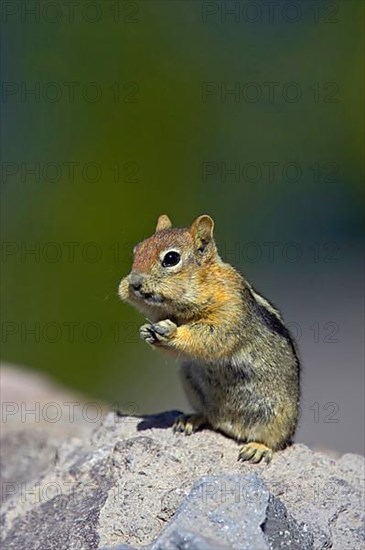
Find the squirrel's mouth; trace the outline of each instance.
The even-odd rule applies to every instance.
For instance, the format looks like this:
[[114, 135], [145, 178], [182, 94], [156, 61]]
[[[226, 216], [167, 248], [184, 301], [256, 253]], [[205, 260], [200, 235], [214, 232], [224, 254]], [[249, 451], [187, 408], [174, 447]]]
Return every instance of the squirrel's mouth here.
[[147, 303], [154, 304], [159, 304], [163, 302], [163, 298], [162, 296], [158, 294], [154, 294], [142, 291], [143, 290], [139, 289], [137, 290], [133, 290], [133, 293], [134, 297]]

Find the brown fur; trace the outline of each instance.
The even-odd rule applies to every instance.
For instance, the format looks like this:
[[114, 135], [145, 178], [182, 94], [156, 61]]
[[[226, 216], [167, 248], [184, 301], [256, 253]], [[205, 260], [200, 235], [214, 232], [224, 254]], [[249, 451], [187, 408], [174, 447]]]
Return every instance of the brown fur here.
[[[299, 363], [293, 342], [277, 310], [268, 302], [256, 293], [245, 279], [231, 266], [223, 262], [217, 252], [213, 237], [213, 220], [208, 216], [199, 216], [189, 228], [172, 228], [168, 216], [162, 215], [158, 220], [155, 234], [137, 245], [134, 251], [134, 260], [131, 273], [120, 282], [119, 296], [136, 307], [151, 321], [141, 327], [141, 336], [147, 343], [174, 353], [181, 362], [180, 372], [185, 391], [197, 415], [182, 416], [176, 423], [175, 429], [189, 434], [205, 424], [245, 443], [240, 452], [239, 459], [257, 462], [263, 458], [270, 460], [273, 451], [286, 445], [294, 433], [298, 417], [299, 395]], [[165, 254], [172, 251], [182, 257], [178, 265], [164, 266]]]

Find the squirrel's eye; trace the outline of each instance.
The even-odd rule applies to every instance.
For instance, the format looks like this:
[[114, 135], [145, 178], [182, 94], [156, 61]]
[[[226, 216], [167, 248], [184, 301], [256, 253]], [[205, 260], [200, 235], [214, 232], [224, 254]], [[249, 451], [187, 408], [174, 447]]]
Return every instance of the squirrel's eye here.
[[165, 267], [170, 267], [174, 266], [178, 264], [181, 258], [180, 254], [178, 252], [174, 251], [170, 251], [165, 254], [165, 255], [162, 261], [162, 266]]

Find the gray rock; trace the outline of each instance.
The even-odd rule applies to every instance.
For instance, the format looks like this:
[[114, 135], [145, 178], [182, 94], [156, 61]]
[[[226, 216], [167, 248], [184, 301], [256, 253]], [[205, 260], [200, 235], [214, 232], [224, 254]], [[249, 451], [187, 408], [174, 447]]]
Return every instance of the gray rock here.
[[[35, 482], [45, 474], [56, 460], [58, 441], [52, 439], [45, 433], [37, 428], [31, 431], [20, 431], [6, 434], [2, 437], [0, 453], [1, 503], [3, 503], [21, 490], [21, 487], [28, 483]], [[15, 456], [15, 460], [9, 458]]]
[[[277, 453], [274, 461], [262, 474], [263, 479], [267, 482], [271, 492], [285, 504], [288, 510], [299, 523], [303, 523], [313, 532], [315, 548], [325, 548], [332, 547], [337, 549], [348, 548], [360, 548], [364, 546], [364, 540], [361, 533], [363, 519], [364, 487], [364, 461], [363, 457], [350, 458], [348, 468], [345, 461], [333, 459], [319, 453], [315, 453], [302, 445], [294, 445], [281, 453]], [[347, 528], [342, 528], [343, 516], [349, 516], [345, 521]]]
[[[71, 550], [82, 549], [93, 549], [99, 547], [99, 537], [97, 527], [100, 511], [104, 504], [110, 488], [114, 481], [113, 467], [110, 453], [106, 450], [99, 450], [94, 454], [83, 453], [72, 465], [64, 475], [56, 470], [55, 474], [49, 473], [45, 480], [40, 483], [39, 490], [35, 487], [28, 487], [26, 492], [21, 493], [19, 501], [10, 500], [7, 511], [1, 518], [4, 528], [2, 543], [7, 550], [16, 550], [24, 548], [31, 550], [57, 550], [63, 548]], [[18, 507], [20, 502], [21, 514]]]
[[[189, 531], [185, 531], [182, 529], [170, 531], [167, 536], [159, 537], [158, 539], [152, 548], [155, 550], [226, 550], [230, 547], [223, 546], [216, 540], [206, 538], [195, 532]], [[150, 550], [150, 545], [144, 549], [146, 550]]]
[[[148, 550], [180, 549], [209, 550], [219, 549], [258, 550], [272, 549], [313, 550], [313, 537], [305, 526], [301, 526], [289, 515], [283, 503], [269, 493], [267, 487], [254, 473], [243, 476], [239, 474], [204, 477], [196, 483], [188, 496], [179, 508], [172, 522], [167, 526]], [[191, 531], [192, 526], [199, 526], [199, 534]]]
[[268, 507], [266, 511], [266, 519], [263, 527], [263, 531], [268, 540], [270, 550], [286, 549], [295, 550], [312, 550], [314, 547], [313, 540], [313, 536], [306, 525], [299, 525], [293, 517], [289, 515], [285, 506], [280, 500], [272, 495], [270, 495], [269, 500]]
[[[194, 528], [197, 532], [193, 535], [203, 537], [204, 544], [201, 540], [198, 547], [202, 549], [225, 548], [236, 550], [268, 550], [268, 545], [261, 528], [266, 518], [266, 510], [269, 499], [269, 493], [263, 482], [254, 474], [238, 475], [227, 475], [204, 477], [195, 484], [190, 493], [178, 510], [172, 522], [151, 546], [151, 550], [162, 550], [171, 546], [171, 539], [178, 534], [187, 533]], [[186, 546], [186, 548], [195, 548], [195, 546]]]
[[[289, 549], [362, 548], [364, 541], [363, 525], [364, 461], [362, 457], [345, 454], [339, 461], [298, 444], [275, 454], [271, 464], [248, 465], [237, 462], [238, 445], [233, 441], [207, 429], [189, 437], [172, 434], [171, 427], [177, 411], [140, 418], [121, 416], [110, 412], [91, 436], [87, 433], [73, 439], [60, 435], [57, 441], [36, 436], [33, 426], [25, 427], [25, 431], [4, 438], [2, 447], [3, 479], [7, 483], [18, 483], [19, 490], [4, 498], [1, 517], [2, 525], [2, 547], [8, 550], [44, 550], [61, 549], [82, 550], [148, 547], [161, 550], [221, 548], [244, 548], [247, 540], [251, 540], [251, 548]], [[243, 483], [243, 479], [255, 479], [260, 490], [260, 499], [256, 502], [235, 502], [235, 490], [232, 484]], [[225, 502], [215, 500], [221, 492], [212, 490], [224, 481], [228, 489]], [[204, 484], [213, 493], [204, 501], [199, 496]], [[63, 435], [69, 430], [58, 430]]]
[[125, 544], [121, 544], [121, 545], [110, 547], [103, 547], [99, 549], [101, 550], [135, 550], [134, 548], [129, 545]]

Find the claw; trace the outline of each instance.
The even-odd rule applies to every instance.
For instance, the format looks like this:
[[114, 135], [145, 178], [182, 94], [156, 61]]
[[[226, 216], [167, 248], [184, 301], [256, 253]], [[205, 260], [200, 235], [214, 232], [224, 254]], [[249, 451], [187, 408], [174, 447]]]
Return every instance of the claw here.
[[173, 433], [180, 432], [185, 433], [185, 435], [190, 435], [198, 430], [202, 426], [208, 422], [205, 417], [201, 415], [197, 414], [193, 414], [191, 415], [182, 415], [177, 418], [174, 423], [173, 428]]
[[150, 344], [154, 344], [156, 340], [155, 334], [154, 333], [150, 325], [144, 324], [140, 329], [140, 337], [146, 342]]
[[176, 331], [177, 327], [171, 320], [167, 319], [151, 324], [144, 324], [140, 329], [140, 335], [143, 340], [150, 344], [167, 344], [172, 337]]
[[254, 442], [250, 442], [245, 445], [240, 449], [239, 453], [238, 460], [251, 462], [252, 463], [257, 463], [264, 459], [268, 464], [271, 460], [274, 452], [270, 448], [263, 444]]

